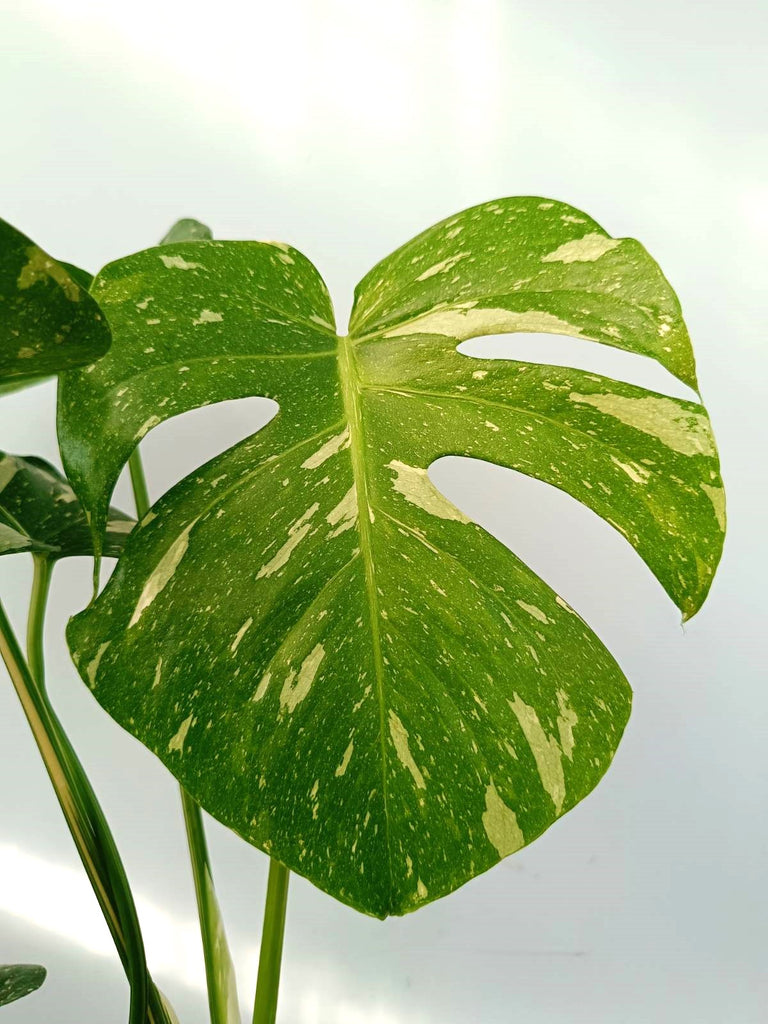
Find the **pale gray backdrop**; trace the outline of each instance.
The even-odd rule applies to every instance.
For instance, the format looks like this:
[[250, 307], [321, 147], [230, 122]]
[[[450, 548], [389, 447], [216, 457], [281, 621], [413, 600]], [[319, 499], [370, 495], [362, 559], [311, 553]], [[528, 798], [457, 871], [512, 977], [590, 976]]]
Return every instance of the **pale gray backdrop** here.
[[[674, 607], [620, 535], [560, 492], [507, 471], [471, 461], [444, 460], [431, 475], [458, 505], [512, 547], [582, 612], [617, 657], [635, 688], [635, 710], [613, 767], [595, 793], [531, 846], [453, 895], [411, 916], [382, 923], [359, 916], [295, 877], [290, 892], [281, 1024], [755, 1024], [766, 1021], [767, 892], [765, 601], [766, 321], [766, 12], [753, 0], [646, 1], [364, 0], [219, 0], [202, 8], [173, 0], [0, 0], [0, 213], [56, 255], [91, 269], [157, 241], [178, 216], [208, 221], [220, 238], [282, 238], [304, 251], [325, 274], [344, 324], [354, 285], [371, 264], [427, 225], [476, 202], [516, 193], [554, 197], [584, 208], [612, 233], [642, 239], [678, 290], [694, 340], [702, 388], [722, 450], [731, 529], [709, 602], [683, 630]], [[3, 1023], [110, 1024], [126, 1020], [127, 990], [13, 692], [0, 682], [0, 961], [41, 961], [51, 972], [41, 993], [0, 1011]], [[90, 566], [84, 558], [60, 566], [55, 575], [47, 640], [51, 692], [107, 810], [139, 899], [153, 970], [186, 1024], [206, 1019], [193, 896], [174, 782], [151, 755], [107, 718], [76, 677], [61, 636], [65, 622], [88, 599]], [[152, 495], [264, 422], [270, 411], [256, 399], [189, 414], [154, 430], [144, 445]], [[209, 831], [217, 881], [246, 995], [250, 1002], [266, 874], [266, 858], [213, 822]], [[473, 344], [473, 350], [578, 364], [684, 396], [685, 390], [655, 366], [583, 342], [519, 337]], [[56, 459], [53, 386], [44, 384], [2, 400], [0, 448]], [[26, 555], [0, 562], [0, 589], [20, 629], [31, 575]], [[117, 497], [130, 508], [124, 480]]]

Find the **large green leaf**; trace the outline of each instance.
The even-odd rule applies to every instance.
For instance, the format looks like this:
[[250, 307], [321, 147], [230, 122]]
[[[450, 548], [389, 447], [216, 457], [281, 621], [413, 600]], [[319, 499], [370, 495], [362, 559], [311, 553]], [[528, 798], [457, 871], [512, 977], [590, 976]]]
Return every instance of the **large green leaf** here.
[[109, 331], [100, 310], [87, 291], [89, 275], [75, 267], [56, 261], [15, 228], [0, 219], [0, 381], [7, 388], [20, 386], [38, 378], [54, 374], [61, 370], [89, 364], [104, 354], [110, 343]]
[[60, 435], [67, 471], [99, 530], [117, 474], [139, 438], [160, 421], [197, 405], [254, 394], [274, 398], [281, 410], [268, 425], [180, 482], [142, 520], [103, 595], [70, 624], [69, 640], [79, 671], [108, 712], [155, 752], [203, 806], [234, 830], [345, 903], [378, 916], [406, 912], [445, 894], [526, 844], [592, 790], [611, 761], [630, 711], [630, 688], [608, 651], [571, 608], [514, 555], [445, 499], [426, 472], [444, 454], [469, 455], [551, 482], [598, 512], [636, 548], [687, 617], [706, 596], [722, 546], [723, 504], [715, 445], [703, 407], [578, 370], [463, 356], [455, 347], [469, 336], [506, 331], [557, 331], [652, 355], [688, 384], [695, 384], [691, 347], [673, 291], [637, 242], [613, 239], [578, 210], [550, 201], [517, 197], [471, 209], [430, 229], [378, 265], [358, 287], [349, 336], [336, 338], [328, 293], [313, 266], [294, 249], [274, 243], [204, 242], [139, 253], [106, 267], [93, 284], [114, 333], [113, 349], [92, 373], [66, 374], [61, 388]]
[[[92, 536], [85, 513], [69, 483], [57, 469], [42, 459], [32, 456], [16, 456], [0, 451], [0, 555], [27, 552], [46, 555], [51, 561], [67, 556], [93, 554]], [[110, 508], [102, 549], [107, 556], [119, 557], [128, 535], [135, 521], [115, 508]]]
[[21, 964], [19, 965], [0, 965], [0, 1006], [4, 1006], [28, 995], [40, 988], [46, 977], [46, 970], [43, 966]]

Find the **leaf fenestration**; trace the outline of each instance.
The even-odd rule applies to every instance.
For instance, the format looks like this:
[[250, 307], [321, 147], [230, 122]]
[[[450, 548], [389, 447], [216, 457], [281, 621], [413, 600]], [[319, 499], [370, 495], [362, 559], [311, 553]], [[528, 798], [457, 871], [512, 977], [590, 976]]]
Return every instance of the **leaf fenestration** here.
[[104, 593], [69, 625], [69, 641], [81, 673], [107, 711], [151, 748], [211, 814], [332, 895], [370, 914], [405, 913], [446, 894], [532, 840], [594, 788], [613, 756], [630, 711], [631, 690], [614, 660], [577, 614], [509, 550], [468, 519], [433, 486], [427, 469], [442, 454], [468, 455], [519, 470], [569, 492], [622, 532], [687, 617], [703, 602], [719, 558], [724, 520], [716, 450], [704, 407], [568, 368], [464, 357], [455, 347], [471, 335], [519, 330], [569, 333], [651, 356], [695, 386], [692, 352], [676, 298], [658, 268], [637, 242], [613, 239], [581, 212], [553, 201], [514, 198], [471, 209], [430, 229], [376, 266], [358, 286], [349, 335], [336, 337], [328, 293], [313, 266], [293, 248], [274, 243], [199, 242], [140, 253], [106, 267], [93, 284], [115, 336], [113, 348], [91, 373], [67, 373], [61, 390], [60, 425], [64, 464], [99, 530], [114, 483], [137, 440], [160, 421], [197, 405], [251, 394], [274, 398], [281, 410], [265, 428], [212, 460], [168, 492], [141, 522]]

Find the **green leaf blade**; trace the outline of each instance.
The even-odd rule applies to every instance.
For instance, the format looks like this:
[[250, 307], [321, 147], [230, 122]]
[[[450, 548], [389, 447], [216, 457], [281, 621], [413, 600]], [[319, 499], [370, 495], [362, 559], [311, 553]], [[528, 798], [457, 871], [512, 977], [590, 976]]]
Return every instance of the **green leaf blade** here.
[[[141, 345], [119, 346], [91, 370], [63, 374], [59, 392], [58, 433], [66, 471], [90, 511], [96, 544], [103, 527], [108, 500], [120, 471], [143, 436], [162, 421], [198, 406], [263, 392], [268, 397], [277, 392], [268, 382], [286, 358], [287, 370], [298, 381], [303, 372], [302, 361], [334, 356], [333, 314], [325, 287], [311, 264], [295, 250], [277, 243], [199, 241], [155, 247], [109, 265], [94, 280], [93, 291], [105, 308], [114, 331], [141, 339]], [[90, 434], [89, 423], [104, 422], [99, 434]], [[275, 295], [281, 296], [277, 308], [271, 304]], [[184, 314], [180, 317], [179, 302], [183, 302]]]
[[561, 488], [601, 516], [633, 545], [687, 619], [701, 607], [709, 590], [722, 550], [725, 522], [725, 500], [714, 437], [704, 406], [575, 369], [507, 360], [470, 359], [449, 348], [436, 350], [434, 342], [422, 338], [366, 342], [358, 348], [363, 384], [372, 419], [387, 422], [387, 431], [399, 430], [420, 442], [412, 457], [415, 466], [428, 466], [443, 454], [466, 455], [508, 467]]
[[211, 240], [213, 237], [210, 227], [192, 218], [184, 218], [177, 221], [169, 230], [159, 244], [165, 245], [183, 242], [203, 240]]
[[41, 987], [45, 980], [47, 972], [43, 966], [22, 964], [20, 965], [0, 965], [0, 1006], [7, 1005], [32, 993]]
[[107, 351], [110, 341], [109, 329], [97, 305], [88, 293], [85, 283], [90, 277], [85, 272], [55, 260], [9, 224], [0, 220], [0, 380], [7, 384], [24, 383], [70, 368], [92, 363]]
[[[43, 555], [52, 560], [63, 557], [93, 554], [92, 536], [84, 510], [68, 481], [54, 466], [37, 457], [13, 455], [0, 451], [0, 555], [26, 552]], [[128, 534], [135, 524], [133, 519], [114, 508], [110, 508], [102, 552], [109, 557], [119, 557]]]
[[[299, 294], [305, 302], [301, 329], [250, 300], [245, 359], [227, 372], [227, 397], [247, 392], [274, 398], [281, 411], [264, 429], [217, 457], [168, 492], [135, 531], [111, 581], [94, 604], [71, 621], [67, 637], [82, 676], [109, 713], [155, 752], [203, 807], [241, 835], [345, 903], [376, 916], [406, 913], [453, 890], [532, 840], [593, 789], [611, 762], [630, 712], [631, 691], [614, 659], [586, 625], [536, 574], [447, 500], [432, 484], [427, 469], [441, 454], [469, 455], [522, 471], [566, 490], [625, 534], [687, 616], [705, 597], [723, 543], [721, 492], [715, 445], [703, 408], [573, 369], [469, 358], [455, 351], [478, 304], [449, 310], [465, 281], [443, 277], [444, 263], [460, 253], [458, 233], [452, 257], [424, 244], [415, 293], [412, 249], [400, 250], [389, 278], [386, 259], [360, 286], [350, 337], [337, 339], [307, 326], [328, 317], [327, 295], [296, 254], [270, 294], [273, 311]], [[681, 320], [659, 334], [677, 300], [651, 261], [631, 245], [632, 297], [619, 340], [693, 379], [689, 343]], [[575, 225], [553, 204], [560, 226], [547, 223], [534, 250], [527, 202], [526, 221], [497, 260], [495, 276], [522, 280], [531, 260], [583, 274], [579, 302], [611, 281], [599, 261], [622, 256], [619, 245], [590, 242], [589, 259], [541, 260], [571, 243], [562, 233]], [[86, 504], [105, 503], [135, 423], [146, 414], [163, 416], [175, 398], [166, 369], [200, 351], [188, 324], [155, 346], [146, 406], [128, 412], [125, 434], [106, 417], [104, 435], [91, 443], [115, 462]], [[149, 330], [120, 286], [103, 300], [116, 338], [110, 358], [119, 366], [143, 366]], [[245, 343], [246, 323], [232, 312], [221, 320], [202, 384], [189, 383], [182, 404], [202, 403], [208, 385], [220, 397], [216, 363]], [[189, 316], [189, 294], [156, 260], [143, 266], [141, 288], [162, 299], [165, 318]], [[245, 243], [225, 243], [231, 286], [242, 310], [264, 252]], [[80, 408], [94, 407], [124, 385], [118, 373], [80, 379]], [[225, 288], [201, 275], [193, 296], [211, 310]], [[493, 269], [477, 257], [481, 285], [499, 309], [499, 296], [487, 290]], [[561, 317], [560, 292], [536, 316]], [[199, 241], [182, 258], [203, 263]], [[138, 264], [121, 263], [115, 274], [136, 275]], [[586, 218], [575, 226], [607, 240]], [[574, 299], [567, 327], [581, 328]], [[75, 445], [79, 424], [65, 406]], [[491, 233], [484, 254], [500, 243]], [[523, 329], [513, 317], [502, 329]]]
[[[504, 845], [493, 822], [511, 820], [492, 795], [489, 829], [499, 845], [494, 846], [482, 825], [489, 785], [507, 798], [527, 780], [533, 797], [529, 808], [516, 801], [519, 826], [527, 842], [591, 789], [603, 771], [629, 713], [629, 690], [615, 663], [574, 614], [563, 608], [545, 585], [478, 527], [452, 519], [439, 523], [447, 552], [437, 555], [424, 542], [416, 506], [406, 536], [384, 511], [376, 510], [381, 657], [388, 674], [383, 733], [365, 570], [353, 528], [328, 539], [347, 520], [333, 511], [344, 506], [352, 473], [335, 475], [333, 460], [349, 462], [343, 449], [313, 469], [301, 468], [328, 443], [324, 437], [267, 467], [271, 479], [240, 500], [265, 506], [265, 519], [280, 501], [287, 507], [273, 527], [282, 543], [250, 545], [252, 586], [233, 595], [230, 569], [220, 547], [220, 522], [239, 511], [222, 500], [170, 545], [161, 524], [169, 508], [164, 498], [155, 507], [157, 518], [141, 531], [148, 543], [130, 579], [118, 564], [116, 586], [99, 599], [108, 630], [89, 637], [88, 613], [73, 620], [69, 636], [99, 699], [124, 726], [129, 724], [121, 672], [111, 671], [114, 648], [136, 666], [152, 652], [159, 655], [132, 684], [142, 694], [141, 735], [200, 802], [246, 838], [352, 905], [376, 914], [401, 913], [448, 891], [497, 861]], [[557, 719], [575, 713], [589, 722], [596, 716], [595, 735], [581, 742], [574, 783], [555, 742], [541, 741], [551, 753], [543, 771], [550, 789], [529, 781], [539, 768], [509, 702], [541, 711], [541, 672], [556, 672], [560, 684], [551, 696], [547, 737], [559, 737]], [[445, 597], [473, 576], [461, 565], [472, 539], [468, 562], [492, 561], [487, 544], [506, 560], [483, 585], [483, 602], [468, 621], [462, 599]], [[206, 679], [206, 697], [180, 707], [176, 684], [193, 666], [198, 679]], [[565, 637], [558, 655], [541, 653], [539, 615], [557, 622]], [[443, 802], [449, 792], [473, 796], [455, 803], [451, 854], [438, 853], [451, 807]], [[478, 752], [466, 724], [484, 716], [483, 704], [495, 713]], [[184, 574], [184, 567], [212, 546], [219, 553], [206, 560], [206, 582]], [[410, 639], [418, 674], [399, 651], [403, 634]], [[568, 661], [580, 696], [565, 698], [571, 680], [558, 666]], [[199, 491], [230, 466], [203, 470]], [[490, 681], [513, 674], [514, 685], [500, 691]], [[419, 855], [408, 843], [416, 814]], [[307, 507], [296, 517], [290, 506], [299, 495]], [[396, 837], [384, 843], [389, 818], [396, 822]], [[229, 779], [226, 809], [221, 800], [221, 777]], [[432, 742], [426, 757], [417, 746], [428, 734]], [[336, 852], [333, 866], [323, 853], [328, 843]], [[281, 482], [294, 477], [296, 494]], [[87, 670], [101, 649], [96, 673]], [[592, 690], [611, 714], [592, 702]], [[446, 694], [435, 686], [435, 666]], [[427, 544], [436, 548], [434, 528]], [[209, 595], [223, 595], [214, 607]], [[155, 550], [148, 547], [154, 527]]]
[[59, 261], [61, 265], [78, 284], [86, 291], [90, 289], [93, 279], [93, 275], [83, 269], [65, 261]]

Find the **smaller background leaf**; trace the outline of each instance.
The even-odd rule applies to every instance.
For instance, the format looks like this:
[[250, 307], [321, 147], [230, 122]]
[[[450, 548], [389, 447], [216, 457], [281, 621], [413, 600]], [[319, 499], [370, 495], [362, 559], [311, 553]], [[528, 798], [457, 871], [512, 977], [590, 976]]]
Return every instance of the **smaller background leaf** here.
[[31, 380], [67, 369], [91, 363], [107, 351], [110, 341], [109, 328], [98, 306], [87, 292], [90, 275], [68, 264], [59, 263], [12, 226], [0, 220], [0, 380]]
[[203, 240], [211, 240], [213, 237], [211, 230], [208, 226], [192, 218], [184, 218], [177, 221], [170, 229], [161, 241], [161, 245], [190, 241]]
[[[91, 535], [85, 513], [68, 481], [54, 466], [34, 456], [17, 456], [0, 452], [0, 555], [27, 552], [44, 554], [53, 560], [68, 556], [93, 554]], [[110, 557], [118, 557], [135, 521], [115, 508], [111, 509], [102, 553]]]
[[28, 995], [40, 988], [45, 980], [47, 972], [43, 966], [22, 964], [20, 965], [0, 965], [0, 1006], [4, 1006]]

